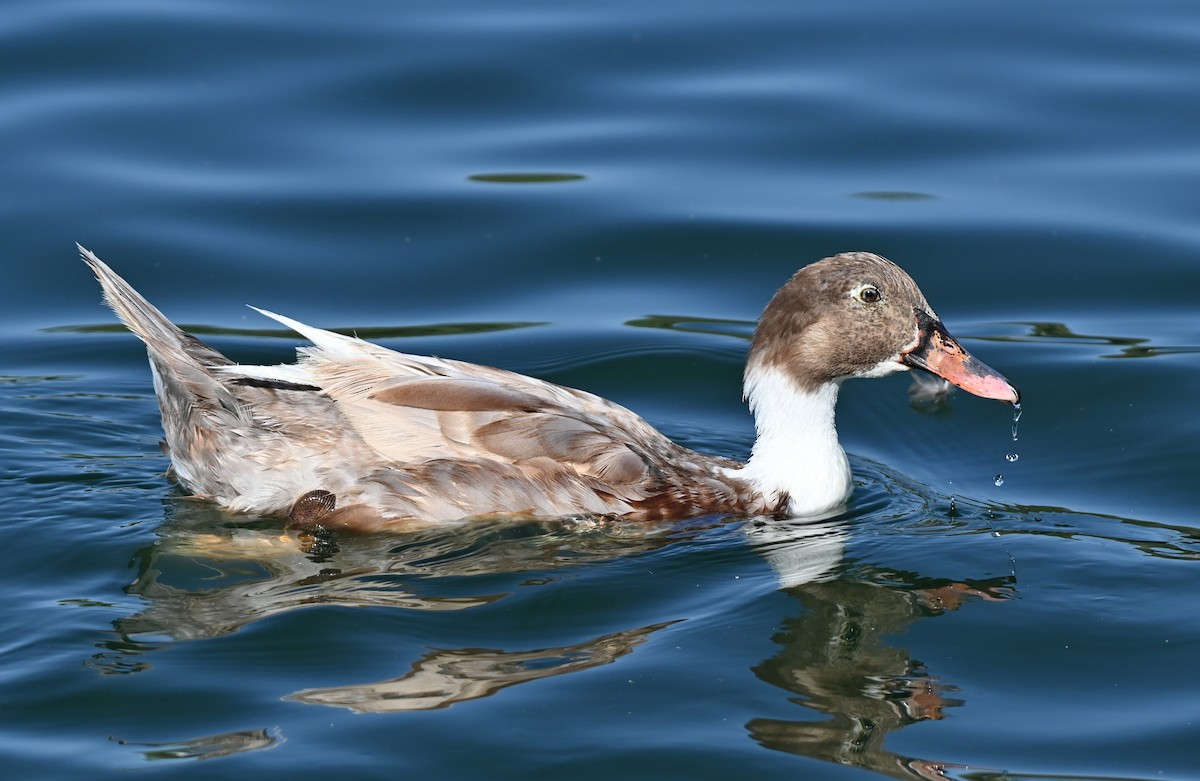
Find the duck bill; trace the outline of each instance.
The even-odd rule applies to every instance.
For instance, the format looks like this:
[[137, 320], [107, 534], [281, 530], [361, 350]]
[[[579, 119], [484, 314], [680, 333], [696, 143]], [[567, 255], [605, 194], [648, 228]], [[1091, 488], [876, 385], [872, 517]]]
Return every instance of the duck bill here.
[[927, 371], [974, 395], [1015, 404], [1019, 403], [1020, 397], [1019, 391], [1005, 377], [972, 356], [951, 336], [940, 321], [920, 309], [915, 309], [918, 328], [918, 342], [912, 349], [901, 354], [900, 361], [907, 366]]

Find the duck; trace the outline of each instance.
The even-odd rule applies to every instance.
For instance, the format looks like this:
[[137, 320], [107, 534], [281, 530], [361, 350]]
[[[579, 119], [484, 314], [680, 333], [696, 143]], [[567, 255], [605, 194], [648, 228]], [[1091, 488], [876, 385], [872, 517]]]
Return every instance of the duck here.
[[671, 521], [706, 515], [789, 518], [829, 517], [845, 509], [853, 489], [851, 469], [836, 432], [835, 407], [842, 382], [914, 370], [928, 373], [977, 396], [1019, 406], [1020, 392], [1005, 377], [975, 358], [953, 338], [908, 273], [881, 255], [859, 251], [836, 254], [800, 268], [769, 300], [754, 329], [744, 370], [744, 397], [754, 418], [755, 439], [747, 461], [700, 453], [674, 442], [631, 410], [593, 394], [498, 368], [444, 358], [403, 353], [252, 307], [308, 340], [292, 364], [240, 365], [174, 324], [92, 252], [80, 245], [79, 252], [100, 283], [105, 303], [146, 346], [171, 470], [186, 492], [236, 513], [281, 517], [289, 529], [364, 532], [503, 518], [585, 518], [632, 521]]

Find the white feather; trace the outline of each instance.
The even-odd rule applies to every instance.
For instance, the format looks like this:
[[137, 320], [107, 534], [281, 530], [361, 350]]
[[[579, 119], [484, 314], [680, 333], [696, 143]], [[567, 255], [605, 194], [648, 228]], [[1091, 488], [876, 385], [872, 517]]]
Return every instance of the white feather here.
[[822, 515], [843, 505], [852, 490], [851, 472], [847, 458], [838, 440], [835, 423], [835, 409], [840, 383], [827, 383], [811, 393], [801, 390], [793, 378], [778, 368], [760, 368], [749, 371], [746, 380], [746, 395], [753, 414], [758, 435], [748, 463], [741, 469], [728, 470], [728, 474], [748, 480], [766, 495], [779, 498], [786, 494], [788, 498], [788, 514], [800, 517]]
[[359, 339], [342, 335], [326, 330], [310, 326], [285, 316], [251, 305], [247, 305], [252, 309], [267, 317], [275, 320], [300, 334], [326, 353], [328, 359], [349, 359], [361, 357], [369, 351], [370, 345]]
[[247, 365], [236, 364], [232, 365], [210, 367], [212, 372], [220, 376], [265, 381], [272, 381], [304, 385], [314, 385], [319, 387], [319, 383], [307, 367], [301, 364], [284, 364], [267, 366], [263, 365]]

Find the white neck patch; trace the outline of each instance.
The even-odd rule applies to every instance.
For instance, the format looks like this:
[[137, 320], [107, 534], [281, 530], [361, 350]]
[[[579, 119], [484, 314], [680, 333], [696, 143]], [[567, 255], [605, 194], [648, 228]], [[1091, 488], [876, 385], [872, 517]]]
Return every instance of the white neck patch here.
[[835, 409], [840, 383], [834, 382], [823, 385], [814, 392], [803, 392], [789, 375], [775, 367], [755, 367], [748, 372], [746, 380], [746, 396], [755, 419], [757, 437], [749, 462], [733, 475], [750, 482], [772, 502], [777, 502], [786, 494], [788, 498], [787, 513], [793, 516], [809, 516], [827, 513], [843, 504], [852, 491], [851, 474], [847, 458], [838, 440], [835, 424]]

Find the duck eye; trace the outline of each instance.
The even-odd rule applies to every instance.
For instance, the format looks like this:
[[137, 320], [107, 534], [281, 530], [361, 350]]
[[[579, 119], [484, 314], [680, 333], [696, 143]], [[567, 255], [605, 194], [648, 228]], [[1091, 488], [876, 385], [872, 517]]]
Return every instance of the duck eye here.
[[862, 302], [868, 304], [874, 304], [879, 302], [883, 298], [881, 291], [873, 285], [865, 284], [855, 289], [852, 294], [856, 298]]

